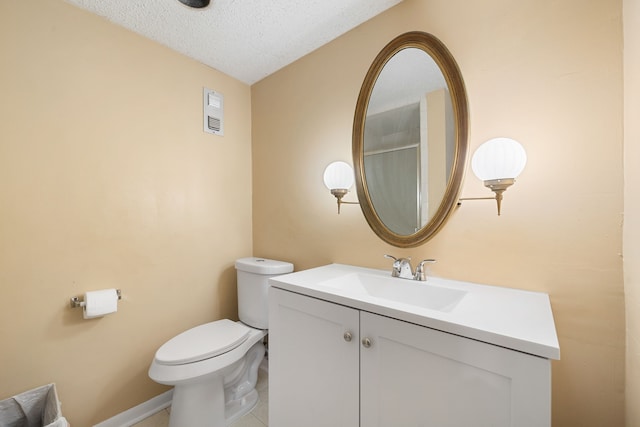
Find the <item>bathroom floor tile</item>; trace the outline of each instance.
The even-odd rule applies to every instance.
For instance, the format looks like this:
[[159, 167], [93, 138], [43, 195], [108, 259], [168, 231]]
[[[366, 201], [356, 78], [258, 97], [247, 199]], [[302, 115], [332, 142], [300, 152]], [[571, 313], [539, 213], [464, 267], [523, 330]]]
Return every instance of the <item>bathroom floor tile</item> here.
[[263, 427], [267, 426], [256, 417], [249, 413], [241, 418], [237, 421], [230, 426], [232, 427]]
[[165, 409], [151, 416], [136, 424], [132, 427], [169, 427], [169, 412]]
[[252, 416], [253, 415], [265, 425], [268, 425], [268, 389], [259, 391], [259, 400], [255, 408], [251, 412]]

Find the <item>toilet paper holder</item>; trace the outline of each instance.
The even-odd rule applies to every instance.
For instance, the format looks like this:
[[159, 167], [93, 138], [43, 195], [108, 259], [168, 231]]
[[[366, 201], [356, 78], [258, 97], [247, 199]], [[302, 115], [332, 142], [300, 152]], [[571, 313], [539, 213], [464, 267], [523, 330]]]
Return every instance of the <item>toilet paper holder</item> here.
[[[75, 308], [84, 307], [86, 302], [79, 297], [74, 297], [70, 298], [70, 306], [71, 308]], [[122, 299], [121, 295], [121, 291], [120, 289], [116, 289], [118, 300]]]

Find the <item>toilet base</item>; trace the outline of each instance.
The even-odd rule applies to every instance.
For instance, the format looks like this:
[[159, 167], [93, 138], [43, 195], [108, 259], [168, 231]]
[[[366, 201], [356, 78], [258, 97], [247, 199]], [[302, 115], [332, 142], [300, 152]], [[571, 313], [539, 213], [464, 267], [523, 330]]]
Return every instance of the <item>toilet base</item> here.
[[258, 393], [254, 388], [244, 399], [243, 397], [243, 401], [240, 405], [236, 402], [230, 405], [228, 403], [225, 410], [226, 420], [226, 426], [230, 426], [232, 424], [240, 418], [253, 410], [256, 406], [259, 400]]
[[213, 377], [209, 377], [207, 381], [196, 383], [192, 383], [187, 386], [177, 385], [174, 388], [173, 397], [170, 414], [169, 427], [179, 427], [183, 426], [198, 427], [225, 427], [223, 381], [221, 376], [217, 375]]
[[258, 401], [258, 394], [255, 389], [258, 369], [264, 357], [264, 346], [261, 341], [252, 346], [243, 358], [222, 371], [205, 377], [201, 381], [175, 385], [170, 414], [169, 427], [226, 427], [253, 409]]

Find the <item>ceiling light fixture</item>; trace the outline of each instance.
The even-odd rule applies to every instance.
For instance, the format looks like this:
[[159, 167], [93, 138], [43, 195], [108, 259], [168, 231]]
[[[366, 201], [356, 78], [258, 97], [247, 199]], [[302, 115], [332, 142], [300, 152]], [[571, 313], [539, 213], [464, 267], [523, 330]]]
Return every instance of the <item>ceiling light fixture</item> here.
[[179, 1], [187, 6], [194, 8], [202, 8], [206, 7], [210, 4], [210, 0], [179, 0]]

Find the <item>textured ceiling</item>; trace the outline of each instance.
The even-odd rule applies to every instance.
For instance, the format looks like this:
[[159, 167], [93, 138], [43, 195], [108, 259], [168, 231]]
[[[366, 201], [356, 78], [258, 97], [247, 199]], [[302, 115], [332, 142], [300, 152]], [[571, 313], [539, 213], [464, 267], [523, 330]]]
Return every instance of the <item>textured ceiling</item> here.
[[156, 41], [248, 84], [253, 84], [400, 2], [402, 0], [212, 0], [208, 7], [201, 9], [192, 9], [175, 0], [66, 0], [70, 3], [96, 14], [146, 37]]

